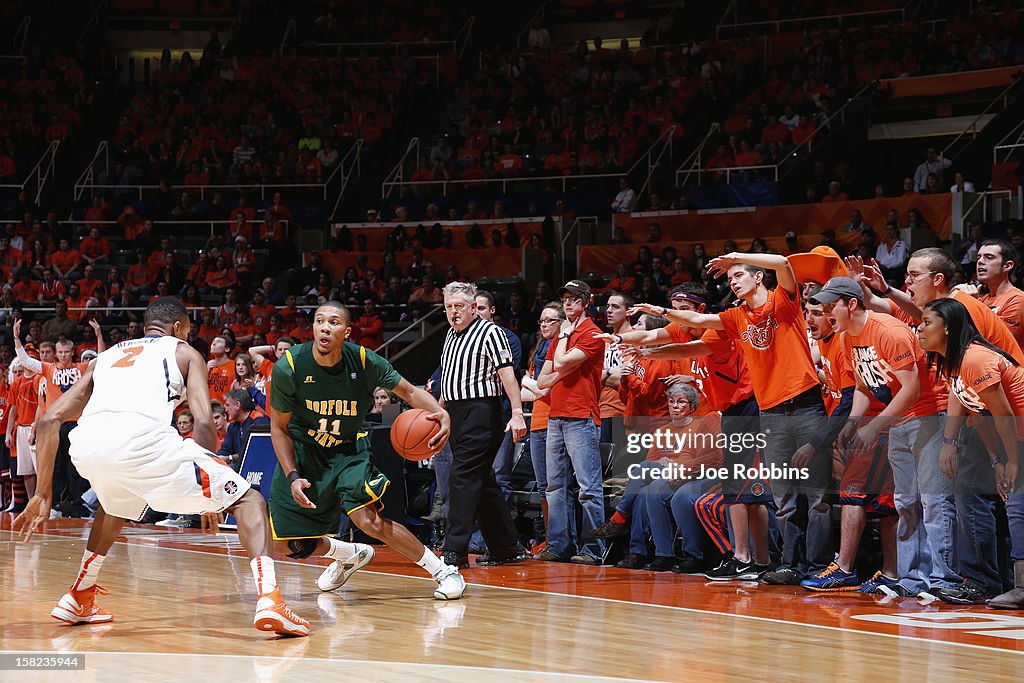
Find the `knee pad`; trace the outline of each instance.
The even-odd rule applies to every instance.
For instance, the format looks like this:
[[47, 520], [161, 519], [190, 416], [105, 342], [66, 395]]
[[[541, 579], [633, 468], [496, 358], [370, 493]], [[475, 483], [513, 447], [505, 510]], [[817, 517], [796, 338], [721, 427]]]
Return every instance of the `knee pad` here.
[[319, 539], [293, 539], [288, 541], [288, 545], [290, 552], [287, 557], [294, 559], [303, 559], [307, 558], [313, 554], [317, 547]]

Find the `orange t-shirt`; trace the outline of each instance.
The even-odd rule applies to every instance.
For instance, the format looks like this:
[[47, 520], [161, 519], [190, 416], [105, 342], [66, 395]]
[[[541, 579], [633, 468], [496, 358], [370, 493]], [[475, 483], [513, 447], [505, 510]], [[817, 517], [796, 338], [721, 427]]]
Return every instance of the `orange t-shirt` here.
[[[723, 411], [736, 404], [750, 398], [753, 394], [745, 360], [742, 355], [735, 347], [735, 343], [718, 330], [706, 330], [700, 339], [712, 349], [712, 355], [690, 358], [689, 374], [695, 377], [697, 387], [704, 397], [697, 414], [703, 414], [714, 411]], [[669, 333], [672, 343], [684, 343], [694, 341], [694, 337], [685, 331], [676, 323], [670, 323], [665, 329]]]
[[[578, 324], [567, 340], [567, 350], [580, 349], [586, 355], [586, 359], [552, 386], [549, 396], [551, 408], [549, 418], [592, 418], [596, 424], [600, 425], [599, 399], [603, 361], [604, 342], [596, 337], [601, 331], [589, 317]], [[553, 361], [557, 343], [556, 339], [549, 347], [547, 359]]]
[[27, 379], [23, 374], [19, 373], [10, 386], [8, 397], [9, 402], [13, 403], [17, 411], [16, 420], [16, 426], [30, 426], [34, 423], [38, 401], [38, 389], [41, 376], [37, 374]]
[[1024, 440], [1024, 368], [1012, 365], [1001, 354], [978, 344], [971, 344], [964, 353], [958, 376], [951, 376], [949, 383], [950, 389], [959, 401], [974, 415], [989, 409], [978, 393], [996, 384], [1001, 384], [1015, 419], [1017, 440]]
[[839, 334], [832, 334], [828, 338], [817, 341], [821, 357], [822, 368], [825, 376], [825, 383], [822, 388], [823, 398], [827, 414], [831, 416], [838, 407], [842, 398], [842, 391], [847, 388], [856, 386], [848, 350], [844, 345]]
[[44, 362], [42, 366], [41, 379], [39, 383], [39, 395], [43, 403], [44, 409], [48, 409], [61, 396], [80, 380], [83, 374], [88, 367], [88, 363], [77, 363], [65, 368], [54, 363]]
[[744, 304], [720, 313], [726, 337], [734, 340], [745, 358], [753, 390], [761, 410], [766, 410], [819, 385], [810, 352], [799, 294], [790, 295], [780, 288], [769, 291], [766, 303], [754, 311]]
[[[723, 462], [723, 450], [715, 446], [717, 435], [721, 433], [721, 417], [716, 413], [695, 417], [685, 426], [679, 428], [670, 422], [660, 429], [685, 438], [683, 442], [663, 440], [661, 447], [656, 443], [648, 450], [647, 461], [657, 461], [666, 458], [685, 467], [687, 472], [695, 476], [703, 465], [707, 468], [720, 468]], [[679, 443], [683, 444], [682, 448], [678, 448]]]
[[223, 403], [225, 394], [230, 390], [232, 384], [235, 379], [235, 361], [230, 359], [209, 370], [208, 381], [211, 400], [215, 400]]
[[626, 407], [625, 414], [628, 427], [637, 422], [630, 418], [656, 417], [664, 417], [669, 415], [667, 402], [666, 385], [659, 379], [679, 373], [677, 363], [673, 360], [651, 359], [642, 359], [637, 365], [633, 374], [623, 375], [619, 390], [620, 397], [625, 401]]
[[548, 419], [550, 411], [550, 399], [546, 396], [537, 399], [533, 403], [531, 416], [530, 429], [532, 431], [546, 430], [548, 425]]
[[[979, 301], [994, 313], [1010, 331], [1020, 346], [1024, 347], [1024, 292], [1016, 288], [1011, 288], [1002, 295], [996, 296], [989, 294], [981, 297]], [[989, 339], [996, 345], [1004, 348], [993, 340]]]
[[5, 381], [0, 384], [0, 432], [5, 433], [9, 417], [10, 411], [9, 396], [10, 386]]
[[914, 333], [901, 321], [892, 316], [869, 311], [867, 324], [861, 334], [855, 337], [846, 332], [842, 333], [843, 343], [849, 352], [853, 370], [872, 394], [872, 399], [867, 411], [866, 416], [877, 415], [885, 409], [902, 387], [893, 371], [916, 367], [920, 381], [920, 393], [916, 401], [896, 424], [901, 424], [911, 418], [938, 414], [946, 410], [946, 395], [934, 389], [932, 373], [928, 370], [924, 354]]

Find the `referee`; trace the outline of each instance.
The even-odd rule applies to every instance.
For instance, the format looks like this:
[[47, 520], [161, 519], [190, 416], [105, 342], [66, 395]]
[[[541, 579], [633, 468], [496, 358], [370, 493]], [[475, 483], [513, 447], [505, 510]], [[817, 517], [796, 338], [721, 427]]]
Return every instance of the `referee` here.
[[[499, 326], [478, 316], [475, 303], [477, 288], [470, 283], [454, 282], [444, 287], [443, 292], [446, 314], [451, 327], [446, 336], [441, 358], [441, 402], [451, 417], [451, 436], [452, 462], [449, 481], [449, 513], [444, 556], [445, 563], [462, 568], [468, 567], [468, 546], [476, 522], [489, 549], [489, 553], [477, 558], [477, 563], [486, 567], [525, 559], [507, 504], [493, 472], [493, 462], [507, 430], [511, 430], [516, 442], [526, 435], [526, 427], [509, 342]], [[502, 390], [509, 398], [513, 417], [502, 429]]]

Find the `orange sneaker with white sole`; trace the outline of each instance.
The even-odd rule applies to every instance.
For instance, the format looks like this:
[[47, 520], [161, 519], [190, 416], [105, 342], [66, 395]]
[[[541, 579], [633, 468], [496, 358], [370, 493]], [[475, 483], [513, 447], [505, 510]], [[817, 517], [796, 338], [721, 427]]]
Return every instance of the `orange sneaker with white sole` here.
[[300, 637], [308, 635], [310, 628], [309, 622], [296, 615], [283, 600], [278, 588], [270, 593], [262, 595], [258, 599], [254, 623], [255, 627], [262, 631], [270, 631], [281, 635], [296, 636]]
[[53, 618], [70, 625], [85, 623], [104, 623], [113, 621], [113, 615], [96, 605], [94, 601], [96, 594], [106, 595], [110, 592], [97, 585], [81, 590], [71, 590], [60, 599], [57, 606], [50, 612]]

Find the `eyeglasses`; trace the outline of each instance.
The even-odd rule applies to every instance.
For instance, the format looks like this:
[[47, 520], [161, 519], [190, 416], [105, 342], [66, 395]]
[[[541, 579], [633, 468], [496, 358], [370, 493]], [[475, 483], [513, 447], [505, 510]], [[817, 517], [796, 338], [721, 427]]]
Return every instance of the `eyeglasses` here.
[[540, 324], [553, 324], [561, 322], [561, 319], [557, 318], [547, 318], [539, 320]]
[[560, 300], [563, 306], [571, 304], [573, 305], [582, 304], [583, 300], [579, 297], [565, 297]]
[[931, 272], [918, 273], [914, 273], [908, 272], [905, 277], [905, 282], [910, 283], [914, 283], [924, 276], [934, 275], [938, 273], [935, 271], [929, 271]]

